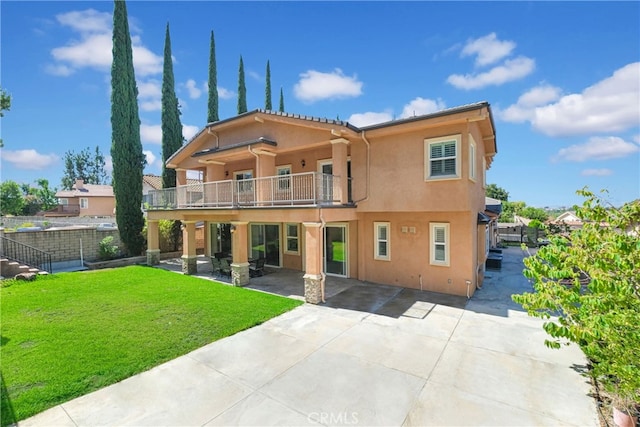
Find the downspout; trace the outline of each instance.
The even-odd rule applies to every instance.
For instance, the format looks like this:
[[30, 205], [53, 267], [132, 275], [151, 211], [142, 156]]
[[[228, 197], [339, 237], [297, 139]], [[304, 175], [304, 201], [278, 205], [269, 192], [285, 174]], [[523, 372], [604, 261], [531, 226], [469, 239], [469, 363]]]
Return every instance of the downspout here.
[[[324, 263], [321, 263], [320, 269], [321, 279], [321, 299], [322, 303], [325, 303], [325, 285], [326, 275], [324, 271]], [[321, 229], [320, 232], [322, 237], [323, 253], [326, 247], [326, 243], [324, 242], [325, 236], [325, 229], [326, 223], [323, 217], [321, 206], [319, 209], [321, 225]]]
[[366, 137], [364, 130], [361, 130], [361, 137], [363, 141], [364, 141], [367, 147], [366, 173], [366, 195], [363, 199], [356, 200], [352, 203], [356, 204], [359, 202], [367, 201], [369, 199], [370, 191], [370, 144]]
[[211, 135], [214, 135], [216, 139], [216, 147], [214, 148], [218, 149], [219, 147], [219, 137], [217, 133], [216, 132], [212, 132], [210, 127], [208, 128], [207, 129], [207, 133]]

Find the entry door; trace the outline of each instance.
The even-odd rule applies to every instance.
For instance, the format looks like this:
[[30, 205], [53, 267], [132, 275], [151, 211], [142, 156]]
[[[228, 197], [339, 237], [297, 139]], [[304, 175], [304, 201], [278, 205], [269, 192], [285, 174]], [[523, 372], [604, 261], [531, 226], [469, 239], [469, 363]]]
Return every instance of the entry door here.
[[347, 267], [348, 253], [347, 230], [347, 224], [342, 225], [326, 225], [324, 237], [325, 248], [324, 253], [324, 266], [326, 274], [346, 277], [348, 272]]
[[333, 167], [332, 160], [324, 160], [318, 162], [318, 171], [322, 174], [320, 178], [320, 182], [317, 187], [320, 192], [322, 192], [318, 195], [319, 201], [330, 202], [333, 200], [333, 187], [332, 178], [325, 175], [331, 176], [333, 173]]
[[280, 228], [279, 224], [251, 224], [251, 249], [250, 253], [252, 259], [265, 258], [265, 264], [276, 267], [280, 267], [280, 247], [279, 243], [280, 239]]
[[211, 242], [210, 240], [211, 255], [220, 252], [224, 253], [225, 255], [229, 255], [232, 253], [231, 232], [231, 228], [229, 223], [210, 223], [210, 234]]

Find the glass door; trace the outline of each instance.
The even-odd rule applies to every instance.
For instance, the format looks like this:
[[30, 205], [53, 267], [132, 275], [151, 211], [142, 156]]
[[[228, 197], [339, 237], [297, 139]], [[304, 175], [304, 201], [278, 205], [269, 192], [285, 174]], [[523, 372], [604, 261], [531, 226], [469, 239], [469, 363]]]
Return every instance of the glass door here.
[[280, 237], [280, 224], [251, 224], [251, 242], [250, 255], [251, 259], [265, 258], [265, 264], [272, 266], [280, 267], [280, 247], [279, 243]]
[[333, 171], [333, 167], [332, 160], [326, 160], [324, 161], [320, 161], [318, 165], [318, 170], [320, 173], [319, 181], [317, 187], [320, 192], [317, 197], [319, 201], [324, 202], [331, 202], [333, 199], [333, 181], [332, 177]]
[[232, 251], [231, 224], [227, 223], [210, 223], [210, 241], [211, 255], [213, 256], [217, 253], [222, 253], [225, 257], [231, 255]]
[[347, 277], [347, 271], [348, 248], [347, 235], [347, 225], [327, 225], [325, 228], [324, 243], [325, 241], [324, 264], [326, 274]]

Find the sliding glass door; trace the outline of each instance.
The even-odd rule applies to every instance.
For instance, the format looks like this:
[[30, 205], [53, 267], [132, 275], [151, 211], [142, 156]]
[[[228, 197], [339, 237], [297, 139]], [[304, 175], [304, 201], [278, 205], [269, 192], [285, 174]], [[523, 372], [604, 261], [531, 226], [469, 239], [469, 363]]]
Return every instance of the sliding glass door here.
[[255, 259], [264, 258], [267, 265], [279, 267], [281, 266], [280, 259], [280, 224], [251, 224], [251, 239], [250, 258]]
[[324, 238], [325, 242], [324, 261], [325, 272], [328, 274], [347, 277], [348, 272], [347, 267], [348, 253], [347, 230], [347, 224], [342, 225], [326, 225]]

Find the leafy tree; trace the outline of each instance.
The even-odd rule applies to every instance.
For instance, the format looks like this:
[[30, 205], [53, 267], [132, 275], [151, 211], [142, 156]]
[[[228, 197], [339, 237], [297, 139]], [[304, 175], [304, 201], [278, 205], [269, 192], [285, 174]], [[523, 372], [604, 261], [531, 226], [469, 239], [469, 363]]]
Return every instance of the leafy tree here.
[[[4, 117], [4, 111], [9, 111], [11, 106], [11, 97], [5, 90], [0, 88], [0, 117]], [[2, 139], [0, 137], [0, 148], [4, 147]]]
[[527, 206], [520, 212], [520, 215], [526, 218], [539, 221], [539, 222], [543, 223], [549, 219], [547, 212], [544, 209]]
[[280, 90], [279, 108], [279, 112], [283, 112], [285, 111], [284, 100], [283, 91], [282, 86]]
[[62, 189], [70, 190], [78, 179], [82, 179], [85, 183], [98, 185], [107, 184], [108, 178], [105, 169], [105, 158], [100, 149], [97, 145], [93, 156], [88, 147], [77, 153], [71, 150], [67, 151], [64, 155], [64, 160], [65, 168], [61, 183]]
[[[176, 187], [176, 169], [166, 168], [166, 161], [181, 147], [183, 142], [182, 128], [178, 103], [178, 99], [175, 93], [175, 85], [172, 60], [169, 24], [167, 23], [165, 39], [164, 54], [163, 82], [162, 85], [162, 112], [161, 116], [162, 138], [162, 176], [163, 188], [171, 188]], [[172, 231], [174, 241], [179, 241], [181, 233], [181, 221], [174, 221]]]
[[211, 30], [210, 47], [209, 69], [208, 90], [208, 110], [207, 123], [215, 122], [219, 120], [218, 109], [218, 102], [217, 77], [214, 32]]
[[248, 111], [247, 107], [246, 92], [245, 79], [244, 66], [242, 56], [240, 56], [239, 70], [238, 87], [238, 100], [237, 111], [239, 115]]
[[0, 186], [0, 214], [5, 215], [20, 215], [25, 203], [21, 186], [14, 181], [8, 180], [1, 183]]
[[488, 184], [486, 187], [486, 196], [492, 198], [499, 200], [506, 201], [508, 201], [509, 197], [509, 193], [507, 191], [500, 187], [495, 184]]
[[132, 55], [132, 49], [127, 14], [126, 4], [124, 0], [115, 0], [113, 18], [113, 59], [111, 73], [111, 113], [112, 135], [111, 155], [113, 160], [113, 188], [116, 204], [116, 219], [121, 239], [129, 254], [138, 255], [142, 252], [145, 243], [142, 233], [144, 220], [141, 208], [142, 198], [142, 178], [145, 160], [140, 139], [140, 123], [137, 100], [138, 92], [135, 79]]
[[36, 180], [38, 187], [35, 192], [35, 196], [36, 195], [41, 205], [41, 209], [46, 211], [58, 205], [58, 201], [55, 195], [57, 193], [56, 188], [49, 188], [49, 180], [42, 178]]
[[267, 61], [266, 70], [266, 78], [265, 99], [265, 110], [271, 110], [272, 108], [271, 91], [271, 80], [270, 63], [271, 62]]
[[552, 337], [544, 342], [551, 349], [571, 342], [578, 344], [590, 361], [590, 374], [610, 393], [618, 409], [626, 409], [640, 401], [640, 359], [637, 354], [640, 343], [638, 328], [640, 324], [640, 200], [628, 203], [620, 208], [606, 207], [601, 199], [586, 188], [577, 192], [585, 198], [583, 206], [576, 209], [576, 214], [584, 223], [582, 229], [572, 231], [569, 238], [555, 236], [551, 238], [551, 244], [542, 248], [534, 255], [525, 259], [524, 275], [532, 281], [535, 291], [512, 296], [513, 300], [522, 305], [530, 316], [546, 319], [543, 328]]
[[525, 202], [518, 201], [516, 202], [503, 201], [502, 206], [502, 212], [499, 219], [503, 222], [514, 222], [514, 215], [519, 215], [526, 206]]

